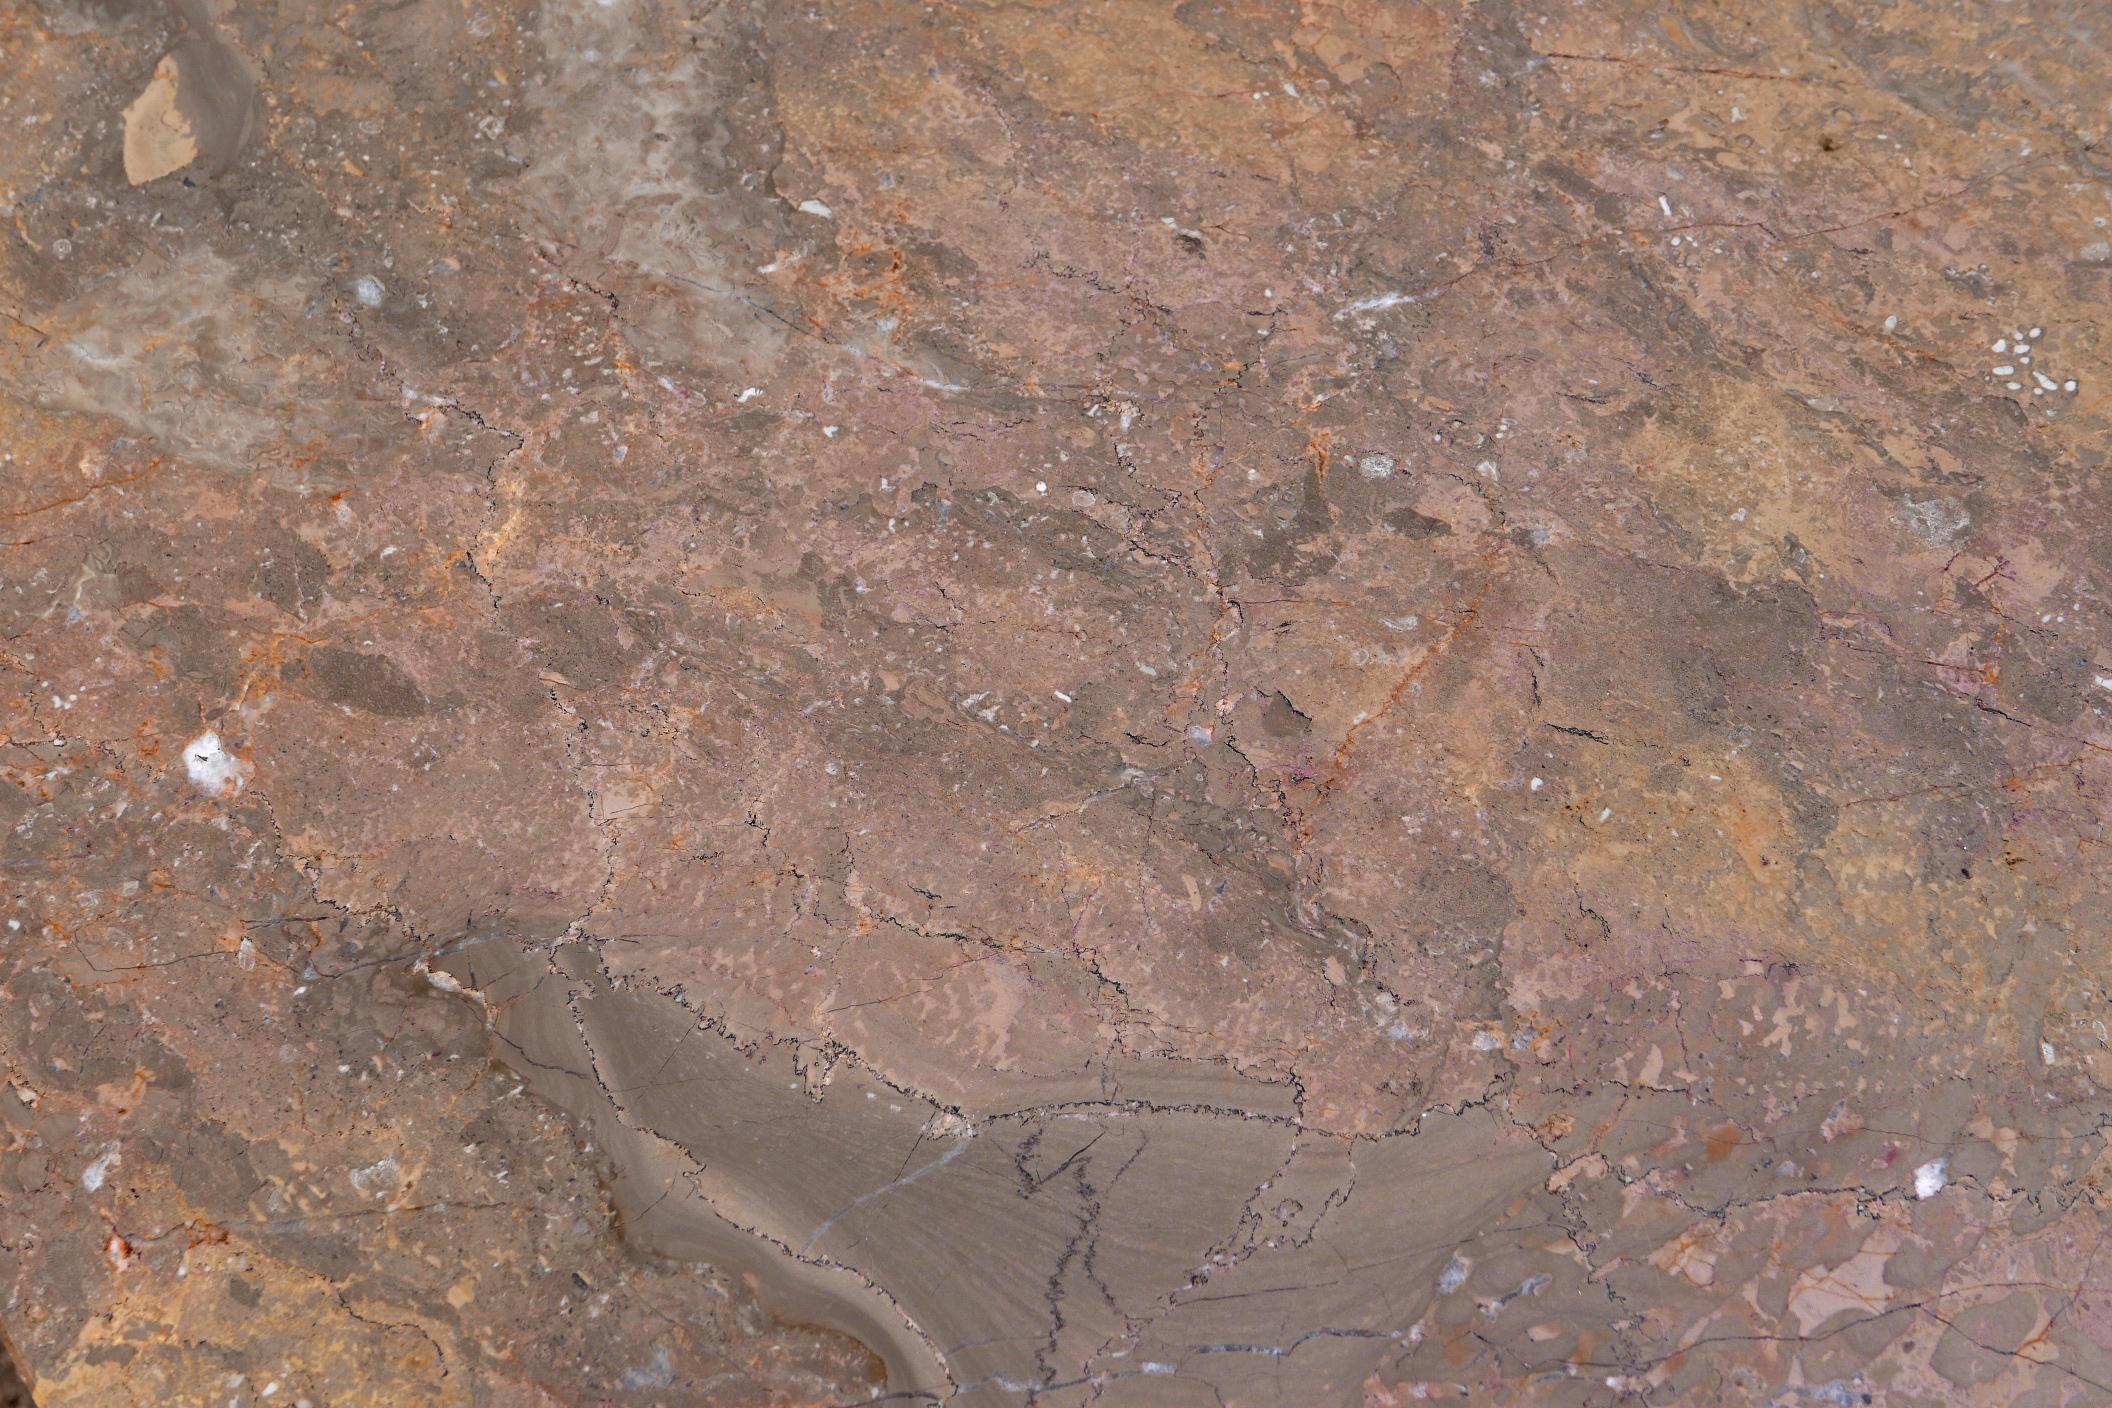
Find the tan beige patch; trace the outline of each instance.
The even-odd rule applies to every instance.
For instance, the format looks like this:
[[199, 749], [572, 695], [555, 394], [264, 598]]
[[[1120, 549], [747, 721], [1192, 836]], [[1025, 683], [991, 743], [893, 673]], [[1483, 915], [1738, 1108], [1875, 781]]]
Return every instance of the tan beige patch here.
[[128, 182], [136, 187], [180, 170], [198, 158], [197, 136], [179, 107], [181, 71], [174, 54], [161, 59], [148, 86], [125, 111], [124, 164]]

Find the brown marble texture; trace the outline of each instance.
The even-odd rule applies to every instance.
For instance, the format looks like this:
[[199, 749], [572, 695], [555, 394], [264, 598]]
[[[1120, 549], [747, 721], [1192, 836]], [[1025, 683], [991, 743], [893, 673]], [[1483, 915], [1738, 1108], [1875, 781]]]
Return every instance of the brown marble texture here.
[[2112, 151], [2112, 5], [2085, 3], [1343, 0], [11, 0], [0, 28], [0, 1329], [40, 1405], [958, 1405], [962, 1408], [1399, 1408], [1411, 1404], [1805, 1408], [2112, 1404], [2112, 867]]

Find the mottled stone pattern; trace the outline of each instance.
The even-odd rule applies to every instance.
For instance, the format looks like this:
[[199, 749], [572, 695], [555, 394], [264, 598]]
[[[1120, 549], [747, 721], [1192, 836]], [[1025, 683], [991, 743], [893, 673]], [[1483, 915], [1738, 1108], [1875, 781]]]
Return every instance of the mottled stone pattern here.
[[612, 1404], [1291, 1408], [1332, 1405], [2084, 1405], [2112, 1403], [2112, 874], [2104, 853], [2112, 780], [2112, 76], [2107, 5], [1326, 0], [401, 0], [20, 0], [0, 8], [0, 895], [0, 1340], [45, 1405]]

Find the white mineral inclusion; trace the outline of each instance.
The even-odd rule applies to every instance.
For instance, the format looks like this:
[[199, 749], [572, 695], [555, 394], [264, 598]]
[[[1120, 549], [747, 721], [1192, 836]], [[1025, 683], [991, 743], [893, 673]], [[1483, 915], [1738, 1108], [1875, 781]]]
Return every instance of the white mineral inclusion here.
[[118, 1143], [112, 1142], [104, 1145], [99, 1157], [82, 1172], [81, 1179], [82, 1186], [89, 1192], [96, 1192], [103, 1186], [112, 1167], [120, 1161], [120, 1152]]
[[1937, 1158], [1918, 1167], [1914, 1173], [1914, 1191], [1917, 1199], [1924, 1200], [1934, 1197], [1943, 1190], [1947, 1183], [1948, 1156]]
[[184, 762], [190, 782], [204, 795], [216, 797], [230, 797], [239, 793], [248, 779], [248, 767], [242, 760], [227, 751], [217, 733], [209, 730], [190, 741], [184, 748]]
[[355, 296], [362, 305], [370, 309], [380, 309], [385, 297], [385, 289], [379, 280], [370, 275], [363, 275], [355, 281], [353, 288]]

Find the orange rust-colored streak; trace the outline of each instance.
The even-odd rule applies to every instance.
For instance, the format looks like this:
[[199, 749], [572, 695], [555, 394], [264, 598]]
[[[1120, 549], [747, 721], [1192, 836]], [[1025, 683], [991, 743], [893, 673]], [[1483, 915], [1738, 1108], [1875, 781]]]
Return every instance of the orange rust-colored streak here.
[[1317, 477], [1324, 482], [1327, 475], [1331, 458], [1329, 447], [1334, 434], [1327, 430], [1320, 430], [1312, 433], [1309, 437], [1306, 454], [1312, 459]]
[[1203, 687], [1205, 676], [1205, 662], [1220, 648], [1232, 632], [1228, 622], [1236, 621], [1236, 615], [1229, 606], [1221, 607], [1219, 617], [1213, 625], [1208, 643], [1192, 652], [1184, 663], [1188, 668], [1180, 683], [1171, 691], [1165, 713], [1169, 720], [1176, 719], [1192, 706]]
[[163, 460], [156, 456], [145, 469], [132, 475], [98, 481], [77, 494], [57, 499], [25, 509], [0, 511], [0, 518], [24, 518], [80, 503], [103, 490], [138, 482], [155, 474], [163, 466]]
[[[1451, 646], [1479, 618], [1481, 606], [1495, 580], [1493, 576], [1483, 582], [1449, 628], [1396, 682], [1383, 704], [1351, 727], [1335, 751], [1329, 775], [1315, 783], [1315, 790], [1324, 796], [1338, 785], [1346, 771], [1349, 757], [1361, 733], [1391, 711], [1431, 664]], [[1491, 565], [1497, 555], [1494, 551], [1484, 556], [1484, 565]]]
[[866, 259], [883, 254], [887, 260], [886, 268], [870, 273], [850, 270], [821, 277], [819, 283], [836, 300], [844, 304], [867, 299], [902, 317], [914, 313], [914, 297], [907, 280], [907, 259], [901, 250], [893, 246], [860, 241], [843, 248], [842, 253], [854, 259]]
[[273, 691], [267, 677], [272, 672], [282, 669], [287, 662], [289, 649], [302, 652], [325, 643], [323, 639], [291, 631], [274, 631], [260, 644], [247, 652], [241, 686], [235, 701], [237, 707], [248, 700], [252, 689], [262, 683], [262, 693], [268, 696]]

